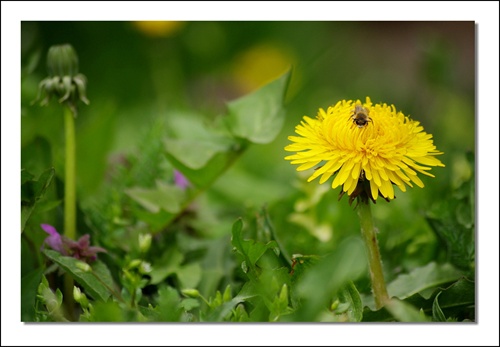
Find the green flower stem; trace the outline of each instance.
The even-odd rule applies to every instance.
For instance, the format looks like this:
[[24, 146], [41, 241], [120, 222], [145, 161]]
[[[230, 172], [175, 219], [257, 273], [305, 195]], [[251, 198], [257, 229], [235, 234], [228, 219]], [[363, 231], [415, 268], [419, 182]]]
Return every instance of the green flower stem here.
[[[75, 128], [74, 115], [72, 111], [69, 107], [64, 107], [65, 139], [65, 166], [64, 199], [64, 235], [73, 240], [76, 240], [76, 161]], [[64, 278], [64, 296], [68, 313], [70, 319], [74, 318], [73, 288], [74, 284], [72, 277], [67, 273]]]
[[380, 254], [375, 230], [369, 202], [360, 201], [359, 205], [357, 210], [361, 225], [361, 232], [367, 248], [370, 273], [372, 287], [375, 303], [377, 309], [381, 308], [389, 299], [384, 279]]
[[65, 177], [64, 202], [65, 200], [64, 209], [64, 232], [67, 237], [74, 240], [76, 239], [76, 164], [75, 125], [73, 113], [69, 107], [64, 107], [65, 137]]

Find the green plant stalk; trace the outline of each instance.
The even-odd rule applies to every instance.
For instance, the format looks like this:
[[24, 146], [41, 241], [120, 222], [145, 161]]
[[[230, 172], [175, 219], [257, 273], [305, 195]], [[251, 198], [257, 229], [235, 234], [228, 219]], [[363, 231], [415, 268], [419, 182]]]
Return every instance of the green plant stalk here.
[[367, 249], [370, 275], [375, 304], [377, 309], [382, 308], [389, 298], [387, 291], [383, 274], [382, 265], [378, 244], [369, 202], [360, 201], [357, 210], [361, 226], [361, 232]]
[[75, 240], [76, 238], [76, 146], [74, 117], [73, 113], [69, 107], [64, 107], [65, 137], [65, 167], [64, 200], [65, 201], [64, 208], [64, 234], [69, 238]]
[[[65, 139], [65, 169], [64, 192], [64, 234], [69, 238], [76, 241], [76, 147], [74, 115], [70, 107], [64, 107]], [[64, 280], [64, 296], [70, 319], [73, 318], [73, 290], [74, 282], [72, 278], [69, 274], [66, 274]]]

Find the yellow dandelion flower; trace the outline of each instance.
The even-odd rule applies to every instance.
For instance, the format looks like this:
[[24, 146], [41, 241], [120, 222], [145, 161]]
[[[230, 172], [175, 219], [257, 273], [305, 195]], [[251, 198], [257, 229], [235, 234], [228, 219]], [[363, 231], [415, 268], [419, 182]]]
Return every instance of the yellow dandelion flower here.
[[365, 103], [351, 100], [343, 100], [325, 110], [320, 108], [316, 120], [305, 115], [300, 124], [296, 126], [295, 131], [299, 136], [288, 136], [293, 143], [285, 147], [285, 151], [297, 152], [284, 158], [294, 164], [299, 164], [298, 171], [303, 171], [316, 167], [314, 173], [309, 177], [308, 182], [320, 177], [319, 183], [324, 184], [330, 177], [335, 176], [331, 184], [333, 189], [342, 185], [341, 198], [346, 192], [350, 197], [350, 204], [358, 195], [363, 199], [371, 198], [374, 203], [379, 194], [388, 201], [395, 198], [393, 184], [405, 193], [407, 185], [411, 187], [415, 184], [420, 187], [425, 186], [416, 173], [434, 177], [429, 171], [431, 166], [445, 166], [434, 156], [442, 154], [433, 144], [432, 135], [426, 133], [420, 123], [411, 119], [396, 109], [394, 105], [374, 104], [368, 96]]

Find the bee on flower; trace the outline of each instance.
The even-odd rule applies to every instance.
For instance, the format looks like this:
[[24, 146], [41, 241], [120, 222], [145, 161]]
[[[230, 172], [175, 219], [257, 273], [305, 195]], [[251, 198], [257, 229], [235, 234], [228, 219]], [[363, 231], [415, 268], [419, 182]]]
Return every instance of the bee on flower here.
[[434, 156], [442, 154], [433, 143], [432, 135], [425, 132], [419, 122], [411, 119], [395, 108], [384, 103], [374, 104], [368, 96], [365, 102], [349, 100], [343, 100], [325, 110], [320, 108], [315, 119], [305, 116], [300, 124], [296, 126], [295, 131], [299, 136], [289, 136], [288, 139], [293, 143], [285, 147], [285, 151], [296, 152], [284, 158], [294, 164], [299, 165], [297, 171], [303, 171], [316, 167], [308, 182], [320, 177], [319, 183], [323, 184], [334, 176], [331, 186], [333, 189], [342, 186], [339, 199], [346, 193], [349, 197], [349, 204], [358, 196], [366, 202], [369, 198], [375, 203], [379, 195], [388, 201], [395, 199], [394, 184], [405, 193], [407, 185], [411, 187], [415, 184], [420, 187], [425, 187], [417, 173], [435, 177], [429, 171], [432, 166], [445, 166]]

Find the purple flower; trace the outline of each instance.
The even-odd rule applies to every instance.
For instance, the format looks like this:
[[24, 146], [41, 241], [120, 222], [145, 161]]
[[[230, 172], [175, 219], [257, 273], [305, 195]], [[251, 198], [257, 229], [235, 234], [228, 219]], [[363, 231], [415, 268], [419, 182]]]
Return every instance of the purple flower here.
[[174, 181], [176, 185], [182, 189], [186, 189], [190, 184], [190, 183], [184, 175], [182, 175], [182, 173], [176, 170], [174, 170]]
[[44, 247], [46, 243], [50, 248], [59, 252], [64, 255], [67, 255], [67, 253], [63, 247], [63, 244], [61, 236], [53, 226], [46, 224], [41, 224], [42, 229], [50, 235], [45, 239], [43, 244], [42, 245], [42, 250]]
[[100, 247], [94, 246], [90, 246], [90, 234], [85, 234], [76, 242], [72, 240], [68, 239], [69, 240], [68, 244], [73, 257], [77, 259], [83, 260], [96, 261], [97, 257], [96, 253], [101, 252], [106, 252], [106, 250]]
[[77, 242], [64, 236], [61, 236], [53, 226], [46, 224], [41, 224], [42, 229], [50, 235], [44, 240], [42, 247], [46, 244], [52, 249], [57, 251], [63, 255], [67, 256], [71, 256], [77, 259], [87, 262], [96, 261], [98, 252], [106, 252], [106, 250], [100, 247], [94, 246], [90, 246], [90, 235], [88, 234], [83, 235]]

